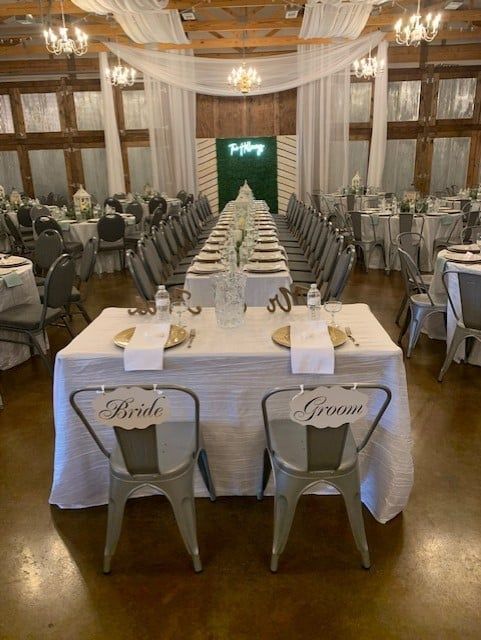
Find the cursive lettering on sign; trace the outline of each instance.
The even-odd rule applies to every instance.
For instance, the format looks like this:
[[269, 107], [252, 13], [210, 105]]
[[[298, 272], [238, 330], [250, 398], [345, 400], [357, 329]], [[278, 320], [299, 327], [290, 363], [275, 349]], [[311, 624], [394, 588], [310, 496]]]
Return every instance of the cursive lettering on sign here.
[[167, 397], [157, 390], [146, 390], [139, 387], [121, 387], [110, 392], [101, 394], [95, 398], [93, 405], [98, 421], [112, 427], [119, 427], [127, 429], [140, 428], [145, 428], [153, 424], [160, 424], [168, 419], [170, 415], [170, 405]]
[[241, 157], [247, 154], [255, 153], [257, 157], [261, 156], [264, 153], [265, 145], [260, 143], [254, 144], [250, 141], [238, 143], [232, 143], [228, 144], [229, 151], [231, 156], [237, 154]]
[[320, 387], [314, 390], [298, 394], [290, 402], [290, 416], [292, 420], [300, 424], [313, 426], [318, 428], [337, 427], [347, 422], [351, 423], [365, 416], [367, 412], [367, 396], [353, 389], [345, 389], [341, 387]]

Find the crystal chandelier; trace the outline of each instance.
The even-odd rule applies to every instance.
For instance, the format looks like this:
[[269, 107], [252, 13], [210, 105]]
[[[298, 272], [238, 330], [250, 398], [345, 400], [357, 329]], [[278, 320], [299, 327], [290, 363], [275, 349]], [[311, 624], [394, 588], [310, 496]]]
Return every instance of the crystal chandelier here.
[[117, 65], [107, 69], [105, 74], [107, 79], [110, 81], [113, 86], [117, 86], [122, 89], [123, 88], [132, 86], [135, 82], [136, 78], [136, 70], [130, 67], [126, 67], [120, 64], [120, 60], [118, 57], [117, 61]]
[[357, 78], [364, 78], [369, 79], [377, 77], [384, 72], [385, 66], [385, 60], [378, 61], [377, 56], [371, 57], [371, 50], [369, 50], [369, 55], [367, 58], [363, 58], [359, 60], [354, 60], [353, 64], [354, 74]]
[[56, 55], [60, 55], [64, 54], [68, 56], [73, 54], [79, 56], [84, 55], [88, 49], [88, 35], [75, 26], [75, 39], [69, 37], [68, 29], [65, 24], [63, 3], [61, 0], [61, 8], [62, 26], [58, 28], [58, 35], [53, 31], [51, 27], [43, 31], [44, 35], [46, 47], [49, 53]]
[[438, 33], [441, 20], [441, 13], [439, 13], [433, 18], [432, 14], [428, 13], [423, 23], [420, 13], [420, 0], [418, 0], [417, 12], [411, 16], [407, 25], [403, 27], [403, 22], [400, 18], [395, 25], [396, 42], [401, 45], [411, 46], [419, 46], [422, 41], [430, 42], [435, 38]]
[[255, 68], [251, 67], [247, 68], [245, 61], [237, 68], [233, 68], [227, 79], [228, 85], [233, 90], [241, 93], [246, 96], [251, 90], [259, 88], [261, 84], [261, 79]]

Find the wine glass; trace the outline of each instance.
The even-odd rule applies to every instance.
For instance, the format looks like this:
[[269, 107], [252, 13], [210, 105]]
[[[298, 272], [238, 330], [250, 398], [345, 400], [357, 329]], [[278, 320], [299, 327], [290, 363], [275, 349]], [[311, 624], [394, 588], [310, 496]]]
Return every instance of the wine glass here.
[[331, 323], [330, 321], [331, 326], [336, 327], [338, 326], [335, 320], [335, 314], [341, 311], [342, 307], [342, 302], [338, 300], [329, 300], [324, 304], [325, 311], [331, 314]]
[[178, 326], [182, 327], [187, 326], [183, 319], [184, 315], [187, 311], [187, 306], [184, 300], [177, 300], [171, 304], [171, 312], [173, 317], [176, 318], [175, 322]]

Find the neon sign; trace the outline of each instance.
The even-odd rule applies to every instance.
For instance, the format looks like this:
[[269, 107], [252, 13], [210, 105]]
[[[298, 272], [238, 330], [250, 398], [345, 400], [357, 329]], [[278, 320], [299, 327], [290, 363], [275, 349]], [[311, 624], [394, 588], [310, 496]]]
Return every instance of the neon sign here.
[[240, 158], [247, 154], [255, 153], [258, 157], [262, 155], [264, 151], [266, 145], [258, 143], [259, 144], [253, 144], [251, 141], [249, 141], [239, 143], [233, 143], [227, 144], [230, 152], [230, 157], [238, 154]]

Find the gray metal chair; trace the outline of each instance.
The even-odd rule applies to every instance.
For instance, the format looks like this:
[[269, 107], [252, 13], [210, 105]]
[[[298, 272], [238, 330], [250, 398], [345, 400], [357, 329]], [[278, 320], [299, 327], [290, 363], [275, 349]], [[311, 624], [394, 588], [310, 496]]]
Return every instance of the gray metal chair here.
[[[274, 517], [274, 530], [270, 568], [273, 572], [277, 571], [279, 558], [286, 545], [298, 501], [304, 491], [322, 482], [334, 486], [343, 496], [356, 545], [361, 554], [363, 568], [370, 568], [370, 556], [364, 526], [360, 494], [359, 453], [365, 448], [391, 400], [391, 390], [383, 385], [357, 384], [342, 385], [344, 389], [353, 389], [379, 391], [383, 396], [370, 397], [370, 402], [376, 400], [379, 410], [372, 409], [372, 421], [360, 445], [356, 445], [349, 421], [336, 428], [320, 429], [309, 425], [305, 426], [278, 415], [285, 415], [283, 410], [294, 395], [299, 393], [299, 386], [273, 389], [266, 393], [262, 401], [262, 407], [267, 445], [264, 455], [263, 481], [257, 498], [262, 498], [272, 470], [274, 474], [275, 488]], [[280, 394], [287, 394], [285, 399], [279, 398], [281, 407], [275, 410], [276, 419], [269, 419], [268, 401]], [[304, 389], [309, 392], [317, 387], [305, 385]], [[331, 388], [336, 385], [322, 385]]]
[[368, 273], [370, 257], [374, 249], [380, 248], [383, 257], [385, 268], [386, 266], [386, 261], [385, 250], [383, 242], [377, 238], [376, 231], [379, 221], [379, 217], [377, 216], [369, 215], [371, 227], [372, 229], [373, 239], [367, 239], [363, 233], [362, 224], [362, 216], [368, 214], [363, 214], [360, 212], [351, 212], [350, 215], [353, 234], [354, 238], [352, 243], [361, 250], [364, 259], [365, 271]]
[[348, 245], [338, 258], [331, 276], [324, 293], [323, 294], [323, 303], [331, 299], [338, 300], [342, 300], [342, 295], [348, 281], [356, 260], [356, 254], [354, 245]]
[[163, 265], [161, 261], [152, 237], [144, 237], [138, 244], [138, 253], [144, 267], [152, 282], [157, 286], [165, 284], [167, 280]]
[[[447, 214], [441, 217], [440, 224], [439, 233], [434, 240], [433, 245], [433, 260], [435, 259], [437, 254], [441, 249], [445, 249], [454, 242], [460, 241], [460, 238], [462, 230], [462, 214]], [[457, 239], [454, 232], [460, 232]]]
[[36, 204], [31, 207], [30, 212], [30, 216], [33, 222], [35, 222], [35, 221], [38, 217], [45, 216], [49, 217], [50, 215], [50, 209], [46, 206], [42, 204]]
[[20, 206], [17, 212], [17, 220], [19, 225], [19, 229], [20, 233], [25, 241], [33, 241], [33, 225], [32, 220], [30, 214], [31, 207], [25, 204]]
[[430, 316], [436, 313], [442, 313], [445, 317], [447, 304], [443, 301], [435, 300], [430, 293], [423, 282], [417, 266], [412, 259], [406, 252], [399, 248], [398, 251], [401, 263], [401, 270], [405, 287], [405, 292], [408, 299], [409, 306], [409, 310], [399, 336], [398, 344], [401, 345], [403, 337], [409, 327], [409, 338], [407, 352], [407, 358], [411, 357], [412, 351], [415, 347], [419, 337], [425, 320]]
[[104, 214], [97, 223], [97, 227], [99, 240], [98, 252], [118, 252], [122, 271], [125, 266], [125, 219], [118, 213]]
[[137, 290], [142, 299], [146, 302], [152, 302], [155, 298], [155, 288], [153, 283], [150, 278], [140, 257], [129, 248], [126, 252], [126, 258], [127, 266], [131, 275]]
[[123, 209], [122, 205], [118, 199], [119, 198], [113, 197], [109, 197], [105, 199], [103, 204], [104, 208], [108, 206], [112, 208], [118, 213], [122, 213]]
[[33, 224], [36, 234], [39, 235], [45, 230], [50, 229], [56, 230], [60, 235], [63, 241], [63, 247], [66, 252], [73, 255], [76, 258], [80, 258], [83, 251], [83, 245], [81, 242], [73, 241], [66, 241], [63, 235], [63, 232], [58, 222], [51, 216], [44, 216], [42, 215], [34, 220]]
[[[398, 235], [405, 233], [411, 233], [413, 229], [414, 215], [413, 213], [401, 213], [397, 216], [390, 216], [388, 220], [389, 242], [390, 242], [389, 251], [387, 258], [387, 265], [386, 269], [387, 273], [390, 273], [394, 259], [397, 254], [398, 242]], [[398, 225], [397, 233], [395, 227], [396, 222]], [[424, 217], [422, 220], [422, 227], [424, 226]], [[422, 235], [422, 230], [421, 228], [420, 235]], [[418, 260], [416, 264], [420, 264]]]
[[[481, 295], [481, 274], [465, 272], [461, 272], [453, 270], [447, 270], [442, 274], [443, 284], [447, 293], [449, 304], [456, 319], [456, 326], [454, 334], [444, 362], [441, 369], [438, 378], [438, 382], [442, 381], [455, 356], [457, 350], [461, 344], [469, 338], [472, 338], [481, 343], [481, 309], [480, 305]], [[460, 307], [457, 307], [453, 300], [447, 284], [447, 280], [451, 275], [457, 278], [460, 297]]]
[[11, 247], [12, 252], [17, 252], [23, 255], [29, 255], [32, 251], [34, 247], [34, 244], [33, 240], [25, 240], [14, 222], [8, 212], [6, 212], [3, 217], [3, 218]]
[[[212, 500], [216, 498], [206, 453], [200, 443], [199, 413], [200, 407], [197, 395], [189, 388], [161, 383], [161, 393], [172, 399], [172, 406], [191, 397], [192, 403], [192, 417], [187, 420], [175, 420], [174, 415], [166, 422], [159, 424], [154, 423], [146, 427], [112, 426], [117, 444], [111, 453], [103, 443], [90, 419], [86, 415], [90, 409], [87, 399], [92, 400], [99, 391], [106, 392], [133, 387], [87, 387], [72, 392], [70, 396], [71, 405], [103, 454], [109, 461], [110, 480], [107, 529], [103, 563], [103, 573], [110, 573], [111, 563], [121, 531], [125, 503], [139, 488], [147, 486], [157, 490], [167, 498], [172, 506], [176, 521], [185, 545], [192, 558], [194, 570], [199, 573], [202, 569], [196, 533], [196, 518], [193, 487], [193, 475], [197, 463]], [[157, 385], [137, 385], [146, 390], [155, 390]]]
[[87, 323], [91, 323], [91, 318], [85, 308], [85, 302], [87, 294], [87, 287], [90, 279], [94, 272], [98, 250], [98, 239], [92, 236], [87, 242], [85, 246], [80, 265], [80, 269], [78, 277], [77, 286], [72, 288], [71, 295], [69, 301], [70, 304], [76, 306]]
[[477, 242], [477, 238], [481, 233], [481, 225], [475, 225], [473, 226], [468, 226], [464, 228], [461, 235], [461, 239], [463, 244], [471, 244]]
[[41, 357], [49, 373], [53, 374], [53, 367], [44, 353], [38, 340], [38, 336], [42, 335], [47, 327], [58, 322], [67, 329], [73, 339], [74, 334], [69, 322], [66, 310], [68, 305], [75, 275], [75, 262], [72, 256], [63, 253], [51, 266], [46, 277], [43, 303], [22, 304], [14, 306], [0, 312], [0, 330], [17, 333], [26, 337], [27, 341], [10, 338], [6, 338], [4, 334], [0, 335], [0, 342], [6, 342], [30, 346], [32, 356], [36, 350]]

